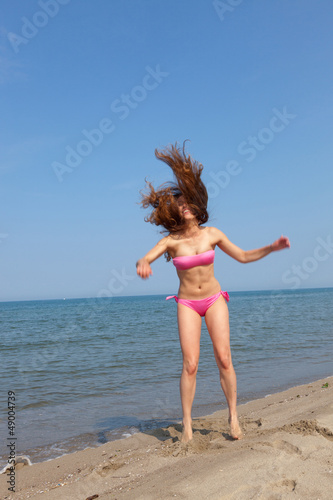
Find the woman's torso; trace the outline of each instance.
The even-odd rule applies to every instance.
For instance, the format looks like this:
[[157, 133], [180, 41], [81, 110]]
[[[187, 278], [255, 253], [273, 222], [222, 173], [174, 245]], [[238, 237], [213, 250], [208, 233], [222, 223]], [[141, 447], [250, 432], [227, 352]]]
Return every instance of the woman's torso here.
[[[191, 300], [197, 300], [211, 296], [220, 291], [221, 288], [214, 275], [214, 262], [203, 265], [196, 265], [185, 270], [177, 269], [177, 273], [180, 281], [178, 293], [179, 298]], [[215, 249], [216, 243], [213, 238], [209, 227], [200, 227], [198, 232], [194, 236], [188, 237], [174, 235], [170, 235], [168, 251], [172, 258], [186, 256], [195, 256]]]

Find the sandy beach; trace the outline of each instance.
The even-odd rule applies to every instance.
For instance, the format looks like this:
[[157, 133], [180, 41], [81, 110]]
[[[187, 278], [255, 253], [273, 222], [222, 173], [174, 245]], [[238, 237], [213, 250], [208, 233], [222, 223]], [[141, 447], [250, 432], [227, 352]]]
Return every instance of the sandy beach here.
[[270, 499], [332, 500], [333, 490], [333, 376], [244, 404], [238, 408], [244, 439], [239, 441], [232, 440], [229, 434], [226, 410], [219, 411], [209, 416], [193, 419], [194, 438], [189, 444], [180, 443], [181, 426], [177, 424], [145, 433], [140, 433], [124, 439], [107, 443], [97, 448], [84, 450], [45, 462], [31, 465], [17, 464], [15, 471], [15, 493], [8, 491], [8, 474], [0, 474], [0, 499], [5, 500], [36, 498], [44, 500], [61, 499], [71, 500], [100, 499], [149, 499], [153, 500], [177, 498], [186, 499], [232, 499], [237, 500]]

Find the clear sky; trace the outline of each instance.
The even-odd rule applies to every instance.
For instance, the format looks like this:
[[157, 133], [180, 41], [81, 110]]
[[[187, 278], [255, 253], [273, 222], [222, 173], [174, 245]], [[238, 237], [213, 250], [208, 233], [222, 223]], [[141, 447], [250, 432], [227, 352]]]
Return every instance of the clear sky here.
[[219, 251], [216, 255], [216, 276], [225, 291], [333, 287], [332, 132], [333, 98], [332, 90], [333, 4], [330, 0], [227, 0], [218, 2], [193, 0], [80, 1], [76, 0], [2, 0], [0, 10], [1, 115], [0, 156], [0, 301], [175, 293], [179, 285], [173, 264], [162, 257], [152, 265], [154, 276], [145, 282], [136, 276], [135, 263], [161, 238], [160, 229], [144, 222], [145, 212], [138, 204], [146, 176], [155, 186], [172, 179], [170, 168], [155, 159], [154, 149], [187, 139], [187, 152], [204, 165], [203, 179], [209, 191], [210, 225], [218, 227], [238, 246], [248, 250], [269, 244], [282, 234], [289, 236], [291, 248], [244, 266]]

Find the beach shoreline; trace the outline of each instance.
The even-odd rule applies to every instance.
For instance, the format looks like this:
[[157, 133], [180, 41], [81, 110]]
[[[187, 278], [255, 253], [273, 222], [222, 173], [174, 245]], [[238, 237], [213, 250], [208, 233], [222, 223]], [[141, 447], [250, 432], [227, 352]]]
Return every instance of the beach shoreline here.
[[164, 428], [154, 429], [115, 441], [111, 441], [95, 448], [89, 448], [53, 459], [31, 465], [17, 463], [15, 469], [15, 493], [8, 491], [8, 472], [0, 475], [0, 498], [4, 500], [20, 500], [36, 497], [47, 500], [61, 498], [81, 500], [96, 495], [99, 500], [114, 499], [136, 499], [201, 498], [247, 500], [251, 498], [274, 499], [283, 498], [330, 499], [333, 486], [333, 377], [328, 377], [239, 405], [238, 409], [241, 425], [244, 431], [244, 440], [233, 441], [229, 434], [226, 409], [193, 420], [194, 439], [186, 445], [180, 442], [181, 426], [177, 423]]

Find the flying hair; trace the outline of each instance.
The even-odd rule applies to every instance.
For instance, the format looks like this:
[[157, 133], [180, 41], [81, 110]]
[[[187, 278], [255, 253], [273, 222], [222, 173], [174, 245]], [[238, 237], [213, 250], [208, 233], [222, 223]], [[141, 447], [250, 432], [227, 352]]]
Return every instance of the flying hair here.
[[185, 140], [182, 149], [177, 146], [177, 142], [161, 150], [155, 149], [155, 157], [167, 164], [172, 170], [176, 181], [165, 183], [155, 190], [152, 184], [146, 180], [146, 193], [140, 192], [142, 197], [141, 204], [143, 208], [152, 208], [151, 213], [145, 217], [145, 221], [164, 228], [170, 235], [178, 232], [185, 228], [185, 221], [180, 212], [177, 203], [178, 198], [183, 195], [192, 212], [195, 216], [200, 226], [208, 221], [209, 216], [207, 210], [208, 196], [206, 188], [201, 179], [201, 174], [203, 170], [203, 166], [185, 153]]

